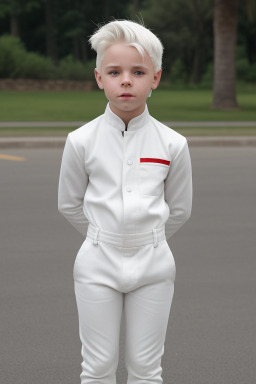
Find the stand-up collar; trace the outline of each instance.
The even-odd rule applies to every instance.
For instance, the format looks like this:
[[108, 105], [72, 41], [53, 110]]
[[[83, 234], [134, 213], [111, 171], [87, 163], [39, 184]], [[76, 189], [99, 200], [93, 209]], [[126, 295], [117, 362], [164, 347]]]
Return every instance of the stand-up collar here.
[[[104, 115], [109, 124], [114, 127], [120, 130], [121, 131], [125, 131], [126, 126], [122, 119], [113, 112], [110, 108], [109, 103], [108, 103], [106, 107]], [[133, 131], [143, 127], [149, 118], [149, 114], [147, 105], [145, 105], [145, 107], [144, 112], [140, 115], [130, 120], [127, 127], [127, 131]]]

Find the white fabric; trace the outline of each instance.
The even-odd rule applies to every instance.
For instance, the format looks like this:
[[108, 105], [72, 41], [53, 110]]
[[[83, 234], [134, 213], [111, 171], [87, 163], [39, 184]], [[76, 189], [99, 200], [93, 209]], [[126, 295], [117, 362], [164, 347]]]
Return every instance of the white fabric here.
[[137, 247], [153, 243], [156, 248], [159, 241], [165, 240], [165, 235], [164, 226], [160, 228], [154, 229], [150, 232], [146, 232], [133, 234], [125, 234], [113, 233], [108, 231], [102, 230], [96, 227], [89, 223], [89, 225], [87, 233], [87, 237], [93, 239], [95, 244], [100, 241], [120, 247]]
[[[83, 358], [81, 380], [81, 384], [116, 384], [116, 372], [119, 356], [119, 335], [122, 312], [124, 313], [125, 325], [126, 350], [125, 361], [128, 373], [128, 384], [162, 384], [161, 358], [164, 352], [164, 343], [173, 294], [176, 271], [174, 259], [165, 237], [170, 238], [185, 222], [190, 217], [192, 198], [192, 177], [190, 157], [186, 139], [182, 136], [159, 122], [149, 115], [147, 107], [143, 113], [130, 121], [126, 132], [124, 122], [111, 111], [108, 104], [105, 113], [96, 119], [69, 134], [64, 149], [60, 173], [58, 202], [59, 210], [70, 222], [79, 231], [86, 237], [76, 257], [74, 268], [74, 281], [79, 320], [79, 327]], [[152, 161], [157, 158], [160, 163]], [[140, 160], [147, 159], [145, 163]]]
[[[147, 106], [142, 114], [130, 121], [126, 132], [124, 122], [112, 112], [108, 104], [104, 114], [78, 129], [68, 134], [64, 150], [60, 173], [58, 202], [59, 210], [76, 229], [86, 236], [89, 222], [98, 228], [117, 233], [137, 233], [146, 232], [165, 225], [166, 238], [169, 239], [185, 222], [190, 217], [192, 200], [192, 174], [190, 157], [186, 138], [159, 122], [149, 115]], [[155, 163], [141, 163], [139, 158], [155, 158], [170, 161], [170, 165]]]
[[116, 374], [119, 358], [119, 342], [121, 318], [123, 312], [125, 324], [125, 363], [128, 374], [127, 384], [163, 384], [161, 361], [164, 351], [164, 344], [174, 289], [176, 270], [174, 259], [166, 240], [161, 240], [156, 248], [151, 244], [139, 247], [120, 248], [100, 241], [95, 245], [93, 239], [87, 237], [77, 255], [74, 267], [74, 276], [75, 292], [79, 317], [79, 332], [82, 345], [82, 363], [81, 384], [116, 384]]

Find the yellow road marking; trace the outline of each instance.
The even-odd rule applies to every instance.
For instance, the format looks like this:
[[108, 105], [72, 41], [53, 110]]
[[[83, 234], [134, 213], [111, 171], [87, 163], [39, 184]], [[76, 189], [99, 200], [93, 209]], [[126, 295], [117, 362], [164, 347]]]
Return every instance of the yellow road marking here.
[[4, 154], [0, 154], [0, 159], [2, 159], [14, 161], [26, 161], [26, 158], [17, 156], [6, 155]]

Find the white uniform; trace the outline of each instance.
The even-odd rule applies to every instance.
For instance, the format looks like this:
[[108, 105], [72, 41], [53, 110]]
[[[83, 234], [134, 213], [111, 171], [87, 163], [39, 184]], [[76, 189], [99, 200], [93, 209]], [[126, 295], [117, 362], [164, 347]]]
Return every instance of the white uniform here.
[[186, 138], [162, 124], [149, 115], [147, 106], [142, 114], [130, 121], [125, 132], [125, 123], [106, 106], [105, 113], [97, 118], [68, 135], [63, 154], [59, 184], [59, 210], [75, 228], [83, 234], [86, 238], [77, 255], [74, 267], [75, 290], [79, 317], [79, 326], [83, 358], [81, 380], [82, 384], [115, 384], [118, 361], [119, 334], [122, 311], [124, 312], [126, 339], [126, 352], [125, 359], [128, 372], [128, 384], [162, 384], [161, 358], [163, 354], [166, 331], [173, 294], [176, 269], [172, 253], [166, 241], [190, 218], [192, 201], [192, 174], [190, 157]]

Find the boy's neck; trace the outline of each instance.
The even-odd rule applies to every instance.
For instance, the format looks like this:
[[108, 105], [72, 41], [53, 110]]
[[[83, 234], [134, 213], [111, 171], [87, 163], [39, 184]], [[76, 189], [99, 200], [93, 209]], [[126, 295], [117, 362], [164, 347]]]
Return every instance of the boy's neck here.
[[134, 111], [122, 111], [118, 110], [117, 112], [116, 108], [109, 104], [109, 106], [112, 112], [116, 114], [119, 118], [121, 118], [125, 125], [125, 130], [127, 130], [128, 125], [131, 120], [136, 117], [140, 115], [144, 112], [146, 104], [146, 103], [141, 107], [139, 108]]

